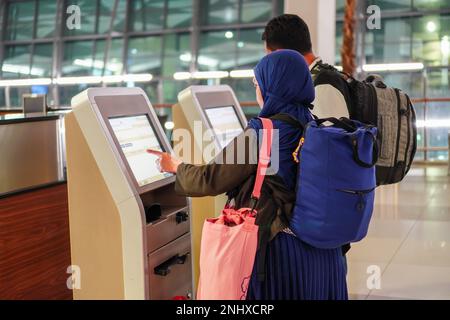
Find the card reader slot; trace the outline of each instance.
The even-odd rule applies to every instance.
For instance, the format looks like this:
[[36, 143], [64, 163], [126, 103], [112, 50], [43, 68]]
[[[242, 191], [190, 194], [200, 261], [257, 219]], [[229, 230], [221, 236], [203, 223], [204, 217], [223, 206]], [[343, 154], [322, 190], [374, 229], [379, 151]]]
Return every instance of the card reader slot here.
[[[188, 207], [186, 206], [169, 206], [162, 208], [160, 218], [157, 219], [147, 224], [157, 225], [163, 222], [175, 214], [178, 218], [183, 212], [187, 218], [188, 216]], [[188, 218], [184, 220], [182, 221], [187, 221], [188, 219]]]
[[188, 206], [168, 206], [162, 208], [161, 218], [146, 225], [147, 247], [147, 253], [152, 252], [160, 248], [168, 243], [190, 231], [189, 215]]

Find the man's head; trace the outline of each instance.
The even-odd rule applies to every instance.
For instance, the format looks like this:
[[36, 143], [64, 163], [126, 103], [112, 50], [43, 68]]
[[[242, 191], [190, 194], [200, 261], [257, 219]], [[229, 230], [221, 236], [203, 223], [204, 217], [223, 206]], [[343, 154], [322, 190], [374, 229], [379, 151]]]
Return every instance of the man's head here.
[[311, 36], [307, 25], [303, 19], [296, 15], [290, 14], [283, 14], [283, 15], [276, 17], [269, 21], [265, 28], [262, 38], [265, 43], [266, 51], [271, 52], [280, 49], [289, 49], [297, 51], [304, 55], [312, 53]]

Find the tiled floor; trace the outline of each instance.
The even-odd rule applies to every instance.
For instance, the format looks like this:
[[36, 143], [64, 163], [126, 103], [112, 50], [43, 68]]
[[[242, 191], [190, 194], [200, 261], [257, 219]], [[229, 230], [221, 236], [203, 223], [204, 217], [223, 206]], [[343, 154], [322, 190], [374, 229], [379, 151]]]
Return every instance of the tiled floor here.
[[385, 186], [378, 189], [376, 195], [376, 206], [367, 237], [360, 242], [353, 244], [348, 256], [348, 286], [351, 299], [450, 299], [450, 178], [447, 174], [449, 170], [444, 166], [430, 166], [428, 167], [414, 167], [402, 183], [391, 186]]

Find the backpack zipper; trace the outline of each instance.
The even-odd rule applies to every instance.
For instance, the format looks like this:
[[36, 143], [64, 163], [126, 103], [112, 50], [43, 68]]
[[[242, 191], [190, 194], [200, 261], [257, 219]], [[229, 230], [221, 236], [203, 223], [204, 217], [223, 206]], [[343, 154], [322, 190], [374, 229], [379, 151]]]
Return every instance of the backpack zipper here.
[[408, 154], [411, 141], [409, 140], [411, 139], [410, 134], [411, 134], [410, 129], [410, 114], [411, 110], [410, 101], [408, 97], [407, 100], [407, 109], [406, 113], [407, 121], [407, 145], [405, 151], [405, 163], [403, 175], [404, 176], [406, 175], [408, 164]]
[[374, 111], [371, 115], [371, 119], [372, 123], [371, 124], [377, 127], [378, 127], [378, 104], [377, 95], [375, 87], [371, 84], [370, 85], [370, 86], [372, 94], [372, 105], [373, 105], [375, 110]]
[[395, 172], [396, 172], [398, 157], [400, 139], [401, 129], [401, 110], [400, 106], [401, 102], [399, 93], [398, 89], [394, 89], [395, 92], [397, 97], [397, 107], [398, 119], [397, 136], [396, 147], [395, 151], [394, 164], [394, 170], [391, 171], [390, 180], [391, 181], [393, 181]]
[[363, 211], [365, 207], [365, 196], [369, 193], [375, 190], [375, 188], [370, 188], [372, 189], [362, 190], [358, 190], [340, 189], [336, 189], [337, 191], [358, 196], [358, 202], [356, 207], [358, 211]]

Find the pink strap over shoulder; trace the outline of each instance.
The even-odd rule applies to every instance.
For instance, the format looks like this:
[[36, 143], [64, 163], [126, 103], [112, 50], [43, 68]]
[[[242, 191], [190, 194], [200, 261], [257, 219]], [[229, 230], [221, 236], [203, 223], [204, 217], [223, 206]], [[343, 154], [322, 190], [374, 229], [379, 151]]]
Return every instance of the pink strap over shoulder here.
[[260, 144], [259, 157], [256, 178], [252, 194], [253, 199], [259, 199], [261, 194], [261, 190], [264, 179], [270, 162], [272, 143], [273, 137], [273, 124], [271, 120], [266, 118], [258, 118], [262, 121], [263, 127], [263, 134], [262, 141]]

